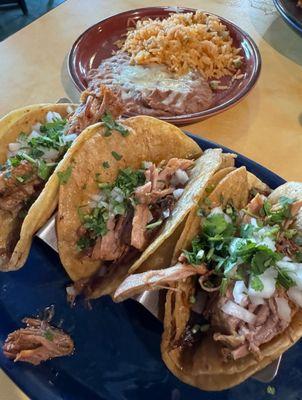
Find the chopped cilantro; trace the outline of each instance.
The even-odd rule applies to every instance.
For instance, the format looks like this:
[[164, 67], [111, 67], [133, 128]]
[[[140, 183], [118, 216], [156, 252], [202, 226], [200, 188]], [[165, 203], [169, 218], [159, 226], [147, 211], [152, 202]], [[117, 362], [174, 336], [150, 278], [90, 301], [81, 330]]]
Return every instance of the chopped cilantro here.
[[289, 218], [291, 217], [290, 206], [295, 200], [282, 196], [279, 200], [278, 204], [277, 204], [273, 206], [267, 201], [265, 201], [262, 210], [262, 214], [266, 216], [267, 222], [270, 224], [281, 224], [284, 220]]
[[277, 282], [279, 285], [283, 287], [287, 290], [296, 284], [292, 277], [289, 275], [287, 270], [283, 268], [282, 269], [276, 266], [277, 272], [278, 270]]
[[114, 151], [111, 152], [111, 153], [114, 158], [118, 161], [122, 159], [122, 155], [121, 155], [118, 153]]
[[54, 336], [53, 332], [49, 329], [47, 329], [44, 333], [44, 335], [43, 335], [47, 340], [52, 341], [53, 341], [54, 337]]
[[250, 281], [251, 288], [255, 290], [256, 291], [262, 291], [264, 289], [264, 285], [261, 279], [256, 275], [252, 275]]
[[267, 386], [266, 390], [267, 394], [274, 395], [276, 394], [276, 390], [275, 387], [268, 385], [270, 386]]
[[102, 122], [104, 123], [106, 128], [105, 132], [105, 136], [110, 136], [112, 131], [114, 130], [120, 133], [121, 135], [125, 137], [129, 135], [130, 133], [128, 129], [120, 123], [115, 120], [111, 114], [112, 113], [106, 112], [102, 118]]
[[72, 166], [70, 165], [63, 171], [58, 171], [57, 173], [58, 179], [59, 177], [60, 184], [66, 184], [68, 181], [71, 175], [72, 171]]
[[160, 219], [159, 220], [153, 223], [151, 223], [147, 225], [146, 224], [146, 229], [149, 230], [153, 229], [161, 225], [163, 221], [164, 220]]
[[77, 242], [77, 247], [79, 251], [81, 251], [85, 250], [90, 247], [92, 242], [91, 242], [90, 238], [85, 236], [81, 236]]
[[45, 161], [41, 160], [39, 160], [38, 163], [38, 175], [41, 179], [46, 180], [48, 179], [50, 175], [53, 168], [45, 163]]
[[106, 161], [102, 163], [103, 168], [106, 169], [110, 168], [110, 165], [108, 161]]

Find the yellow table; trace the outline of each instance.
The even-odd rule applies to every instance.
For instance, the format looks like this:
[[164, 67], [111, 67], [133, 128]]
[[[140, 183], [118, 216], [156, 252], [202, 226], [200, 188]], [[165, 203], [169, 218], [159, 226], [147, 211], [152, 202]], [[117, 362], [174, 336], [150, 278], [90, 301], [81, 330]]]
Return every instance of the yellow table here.
[[[263, 63], [262, 72], [258, 83], [252, 92], [243, 102], [226, 112], [205, 121], [185, 127], [190, 131], [220, 143], [244, 154], [274, 171], [289, 180], [302, 180], [302, 39], [285, 24], [275, 10], [271, 0], [192, 0], [185, 0], [182, 5], [196, 8], [200, 7], [229, 19], [248, 32], [259, 46]], [[169, 5], [180, 5], [181, 2], [174, 0], [167, 2], [156, 0], [141, 1], [137, 0], [69, 0], [0, 44], [0, 116], [11, 110], [28, 104], [54, 101], [65, 95], [77, 101], [78, 95], [68, 77], [66, 66], [66, 60], [69, 49], [79, 34], [96, 22], [115, 13], [144, 6]], [[0, 377], [0, 400], [24, 399], [24, 397], [2, 373]]]

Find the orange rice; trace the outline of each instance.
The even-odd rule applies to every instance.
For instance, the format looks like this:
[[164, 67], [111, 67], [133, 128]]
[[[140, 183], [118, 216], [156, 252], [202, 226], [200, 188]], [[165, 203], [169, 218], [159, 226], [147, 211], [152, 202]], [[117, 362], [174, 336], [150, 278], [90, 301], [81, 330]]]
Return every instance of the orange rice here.
[[128, 52], [131, 57], [131, 63], [144, 65], [153, 63], [166, 65], [170, 71], [181, 75], [186, 73], [190, 70], [198, 70], [206, 78], [215, 78], [219, 79], [223, 76], [235, 74], [238, 69], [241, 65], [243, 57], [239, 54], [241, 49], [233, 47], [233, 41], [227, 28], [217, 17], [198, 11], [195, 14], [191, 13], [175, 13], [162, 20], [156, 19], [147, 19], [138, 21], [135, 29], [129, 31], [121, 50]]

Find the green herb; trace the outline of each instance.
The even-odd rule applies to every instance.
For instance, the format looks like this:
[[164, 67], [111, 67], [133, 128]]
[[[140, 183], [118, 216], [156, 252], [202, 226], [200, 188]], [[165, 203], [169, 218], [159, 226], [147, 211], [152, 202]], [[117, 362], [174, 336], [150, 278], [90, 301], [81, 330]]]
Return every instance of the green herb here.
[[264, 285], [261, 279], [256, 275], [252, 275], [250, 281], [251, 288], [255, 290], [256, 291], [262, 291], [264, 289]]
[[21, 183], [24, 183], [25, 181], [25, 179], [21, 176], [16, 176], [16, 180]]
[[57, 175], [59, 179], [60, 184], [64, 185], [65, 184], [67, 183], [71, 175], [72, 171], [72, 166], [70, 165], [63, 171], [59, 171], [58, 170]]
[[137, 187], [142, 186], [145, 182], [145, 176], [143, 171], [141, 170], [133, 170], [130, 168], [127, 168], [120, 170], [116, 180], [114, 184], [115, 187], [117, 187], [122, 190], [125, 196], [126, 197], [130, 197], [130, 196], [134, 191]]
[[103, 168], [106, 169], [110, 168], [110, 165], [108, 161], [106, 161], [102, 163]]
[[277, 272], [278, 270], [277, 282], [279, 285], [283, 287], [287, 290], [291, 287], [296, 285], [295, 281], [294, 280], [288, 273], [289, 271], [284, 268], [282, 268], [282, 269], [276, 266]]
[[276, 394], [276, 390], [275, 387], [268, 385], [270, 386], [267, 386], [266, 390], [267, 394], [274, 395]]
[[282, 196], [279, 200], [278, 204], [273, 207], [268, 201], [265, 201], [263, 207], [262, 212], [266, 217], [268, 223], [271, 224], [281, 224], [284, 220], [289, 218], [291, 217], [290, 206], [295, 200]]
[[206, 193], [210, 194], [214, 189], [215, 188], [215, 184], [210, 184], [212, 185], [207, 186], [205, 190], [206, 192]]
[[54, 337], [54, 336], [53, 332], [49, 329], [47, 329], [44, 333], [44, 335], [43, 335], [47, 340], [52, 341], [53, 341]]
[[207, 197], [205, 197], [204, 200], [204, 204], [208, 206], [212, 205], [211, 204], [211, 200]]
[[81, 251], [85, 250], [91, 246], [92, 244], [92, 243], [89, 237], [85, 236], [81, 236], [77, 242], [77, 247], [79, 251]]
[[294, 262], [301, 263], [302, 263], [302, 251], [298, 251], [294, 254], [293, 258]]
[[297, 229], [289, 229], [284, 232], [284, 236], [288, 239], [292, 239], [297, 233], [298, 232]]
[[223, 297], [226, 293], [226, 291], [229, 284], [229, 279], [224, 277], [223, 279], [222, 277], [220, 288], [220, 293]]
[[39, 161], [38, 162], [38, 175], [41, 179], [46, 180], [48, 179], [50, 175], [53, 168], [46, 164], [45, 161], [41, 160]]
[[161, 225], [163, 221], [164, 220], [160, 219], [159, 220], [153, 223], [151, 223], [147, 225], [146, 224], [146, 229], [148, 230], [153, 229]]
[[122, 155], [121, 155], [118, 153], [114, 151], [111, 152], [111, 153], [114, 158], [118, 161], [122, 159]]
[[106, 112], [102, 118], [102, 122], [104, 123], [106, 127], [105, 136], [110, 136], [112, 130], [118, 131], [121, 135], [125, 137], [129, 135], [130, 133], [128, 129], [124, 126], [116, 121], [111, 114], [112, 113]]

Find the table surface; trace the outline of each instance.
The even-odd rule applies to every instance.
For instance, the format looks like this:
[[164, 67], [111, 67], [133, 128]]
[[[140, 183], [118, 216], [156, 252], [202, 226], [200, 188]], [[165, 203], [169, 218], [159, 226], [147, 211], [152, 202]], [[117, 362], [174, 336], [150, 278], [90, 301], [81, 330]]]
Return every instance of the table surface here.
[[[271, 0], [204, 0], [201, 4], [200, 0], [187, 0], [182, 4], [188, 7], [198, 8], [202, 5], [205, 10], [215, 13], [233, 21], [250, 34], [259, 47], [262, 57], [263, 65], [260, 78], [256, 86], [247, 98], [233, 108], [219, 115], [202, 122], [186, 126], [185, 129], [233, 149], [251, 158], [272, 170], [288, 180], [302, 180], [301, 156], [302, 144], [302, 39], [285, 24], [275, 9]], [[46, 102], [54, 102], [59, 98], [66, 95], [76, 102], [79, 96], [68, 76], [66, 64], [69, 49], [77, 37], [90, 26], [102, 19], [119, 12], [144, 6], [180, 5], [179, 1], [173, 0], [166, 2], [158, 0], [146, 0], [142, 3], [138, 0], [69, 0], [4, 41], [0, 43], [0, 86], [1, 90], [0, 109], [0, 116], [16, 108], [30, 104]], [[6, 376], [0, 372], [0, 400], [14, 400], [26, 398]]]

